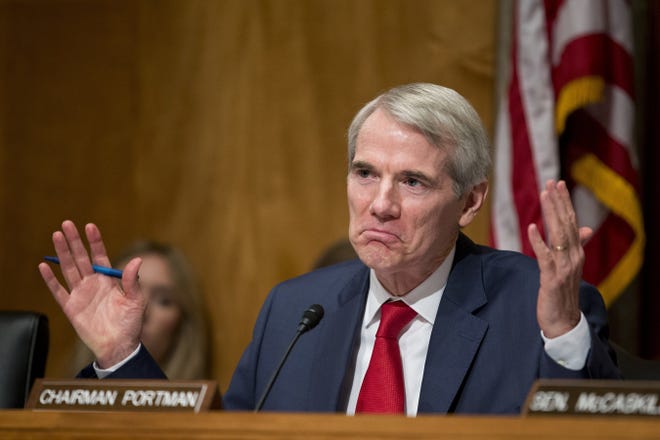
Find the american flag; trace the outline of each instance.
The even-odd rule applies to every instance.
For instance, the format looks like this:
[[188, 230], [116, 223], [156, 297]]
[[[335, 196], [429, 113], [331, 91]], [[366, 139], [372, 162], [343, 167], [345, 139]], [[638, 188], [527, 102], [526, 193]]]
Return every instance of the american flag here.
[[493, 246], [534, 255], [527, 238], [527, 226], [533, 222], [543, 228], [539, 194], [547, 179], [565, 179], [569, 187], [580, 225], [593, 227], [595, 234], [585, 246], [586, 259], [583, 278], [598, 287], [609, 306], [639, 272], [643, 260], [644, 232], [638, 174], [639, 165], [634, 143], [634, 98], [632, 12], [628, 0], [520, 0], [513, 3], [513, 11], [508, 76], [499, 104], [495, 141], [494, 198], [492, 205], [491, 237]]

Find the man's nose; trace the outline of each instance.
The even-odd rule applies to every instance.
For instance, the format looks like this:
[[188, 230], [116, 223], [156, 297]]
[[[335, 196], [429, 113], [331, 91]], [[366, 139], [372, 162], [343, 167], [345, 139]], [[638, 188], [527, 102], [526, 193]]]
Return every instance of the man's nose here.
[[395, 184], [393, 182], [386, 180], [381, 180], [370, 207], [370, 213], [382, 221], [390, 220], [399, 217], [400, 213], [400, 196]]

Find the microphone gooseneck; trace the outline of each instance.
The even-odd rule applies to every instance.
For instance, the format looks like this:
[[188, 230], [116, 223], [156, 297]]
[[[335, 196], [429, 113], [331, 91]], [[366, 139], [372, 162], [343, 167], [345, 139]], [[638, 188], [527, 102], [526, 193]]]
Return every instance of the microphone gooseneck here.
[[287, 349], [273, 374], [270, 379], [265, 389], [254, 410], [256, 412], [260, 411], [265, 401], [269, 394], [272, 387], [292, 349], [301, 335], [306, 332], [314, 328], [321, 320], [324, 314], [324, 310], [322, 306], [318, 304], [313, 304], [307, 308], [304, 312], [295, 334]]

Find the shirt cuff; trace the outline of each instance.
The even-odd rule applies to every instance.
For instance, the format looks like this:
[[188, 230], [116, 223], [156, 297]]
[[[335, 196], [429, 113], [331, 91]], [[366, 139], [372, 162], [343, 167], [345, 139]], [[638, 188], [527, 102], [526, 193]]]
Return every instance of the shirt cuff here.
[[576, 327], [564, 334], [554, 338], [547, 338], [541, 330], [541, 335], [545, 344], [544, 348], [547, 354], [556, 362], [560, 365], [568, 369], [577, 371], [584, 368], [591, 345], [591, 340], [588, 323], [583, 313], [581, 313], [580, 320]]
[[92, 365], [98, 378], [102, 379], [108, 376], [113, 373], [125, 364], [136, 356], [142, 347], [141, 342], [136, 349], [131, 354], [121, 361], [117, 363], [106, 369], [101, 369], [95, 360]]

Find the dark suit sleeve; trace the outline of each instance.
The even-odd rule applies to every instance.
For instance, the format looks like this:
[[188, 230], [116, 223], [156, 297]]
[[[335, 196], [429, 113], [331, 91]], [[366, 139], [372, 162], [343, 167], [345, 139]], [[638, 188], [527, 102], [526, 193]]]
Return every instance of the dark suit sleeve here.
[[616, 363], [616, 355], [607, 341], [609, 333], [606, 308], [600, 294], [594, 286], [583, 283], [580, 290], [580, 307], [589, 325], [591, 345], [584, 369], [576, 371], [566, 369], [557, 363], [543, 351], [540, 376], [544, 378], [607, 379], [621, 379], [622, 375]]
[[[105, 377], [105, 379], [168, 379], [144, 346], [142, 345], [136, 356], [131, 359], [116, 371]], [[98, 378], [91, 363], [78, 373], [77, 378]]]

